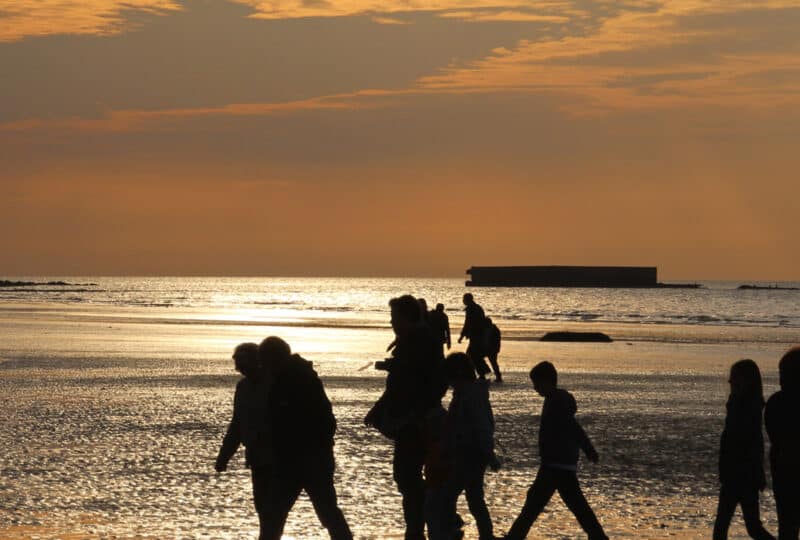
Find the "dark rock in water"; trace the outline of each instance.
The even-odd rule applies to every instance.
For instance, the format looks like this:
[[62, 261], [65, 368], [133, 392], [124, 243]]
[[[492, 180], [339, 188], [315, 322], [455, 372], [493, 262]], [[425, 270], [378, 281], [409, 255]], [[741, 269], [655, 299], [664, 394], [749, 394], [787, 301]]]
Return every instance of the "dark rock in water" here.
[[22, 281], [0, 280], [0, 287], [26, 287], [49, 286], [96, 286], [96, 283], [83, 283], [79, 284], [75, 283], [70, 283], [62, 281], [36, 282]]
[[800, 290], [796, 287], [780, 286], [776, 284], [777, 285], [766, 285], [768, 286], [749, 284], [743, 284], [736, 288], [742, 290]]
[[562, 342], [601, 342], [605, 343], [612, 342], [612, 338], [605, 334], [600, 332], [581, 332], [560, 331], [556, 332], [547, 332], [539, 341]]

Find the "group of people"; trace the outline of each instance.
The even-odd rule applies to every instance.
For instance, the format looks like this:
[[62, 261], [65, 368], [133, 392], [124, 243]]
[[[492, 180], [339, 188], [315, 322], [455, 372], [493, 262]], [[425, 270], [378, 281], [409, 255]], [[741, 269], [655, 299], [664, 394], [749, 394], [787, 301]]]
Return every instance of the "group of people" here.
[[729, 378], [730, 390], [724, 429], [721, 436], [719, 458], [720, 493], [713, 533], [713, 540], [726, 540], [730, 523], [737, 506], [740, 506], [749, 537], [759, 540], [775, 540], [774, 536], [764, 528], [759, 516], [759, 492], [765, 490], [767, 485], [764, 467], [764, 443], [761, 425], [765, 425], [770, 442], [769, 460], [778, 520], [778, 540], [797, 540], [800, 533], [800, 346], [787, 351], [779, 363], [780, 390], [771, 396], [765, 405], [760, 371], [755, 361], [748, 359], [740, 360], [732, 365]]
[[[394, 338], [390, 357], [374, 366], [387, 371], [385, 390], [363, 420], [366, 425], [376, 429], [393, 442], [393, 477], [401, 495], [406, 540], [432, 540], [451, 540], [463, 537], [463, 521], [456, 511], [457, 498], [464, 492], [481, 540], [496, 538], [484, 495], [484, 476], [487, 470], [501, 467], [494, 451], [494, 422], [484, 357], [489, 356], [497, 382], [503, 380], [486, 338], [491, 323], [469, 293], [464, 295], [465, 321], [459, 340], [470, 339], [467, 352], [444, 353], [450, 346], [449, 323], [442, 304], [429, 313], [425, 302], [406, 294], [389, 301]], [[333, 539], [352, 539], [352, 533], [338, 504], [334, 482], [333, 438], [337, 425], [322, 384], [310, 363], [292, 352], [287, 342], [271, 336], [258, 345], [249, 342], [236, 347], [233, 358], [236, 369], [244, 376], [236, 386], [233, 416], [219, 452], [215, 470], [222, 472], [240, 444], [245, 447], [245, 458], [252, 475], [254, 502], [259, 518], [261, 540], [279, 540], [289, 511], [302, 490], [306, 490], [319, 519]], [[529, 373], [534, 390], [544, 398], [538, 436], [540, 467], [519, 515], [504, 538], [522, 540], [556, 490], [590, 539], [608, 538], [583, 494], [576, 475], [580, 450], [594, 463], [600, 456], [575, 417], [577, 405], [573, 395], [558, 386], [558, 372], [551, 362], [539, 362]], [[758, 513], [758, 492], [765, 487], [761, 411], [764, 406], [759, 369], [752, 360], [742, 360], [731, 367], [731, 392], [720, 452], [720, 498], [713, 538], [726, 538], [728, 526], [737, 504], [741, 504], [748, 531], [753, 538], [774, 538], [762, 527]], [[800, 346], [788, 352], [780, 362], [781, 388], [766, 404], [765, 422], [771, 443], [770, 460], [778, 510], [780, 540], [797, 540], [800, 517], [800, 423]], [[441, 404], [449, 386], [453, 394], [447, 409]]]

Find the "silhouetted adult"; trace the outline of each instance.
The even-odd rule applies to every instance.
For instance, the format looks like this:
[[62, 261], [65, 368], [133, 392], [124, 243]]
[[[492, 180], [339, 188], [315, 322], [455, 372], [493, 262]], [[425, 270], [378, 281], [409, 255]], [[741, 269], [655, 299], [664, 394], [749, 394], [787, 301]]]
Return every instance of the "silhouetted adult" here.
[[234, 397], [233, 414], [225, 435], [215, 463], [215, 471], [220, 472], [225, 471], [230, 460], [241, 444], [245, 447], [245, 461], [251, 472], [254, 500], [262, 532], [267, 518], [267, 509], [263, 495], [263, 488], [276, 459], [271, 447], [271, 433], [268, 410], [269, 380], [261, 368], [258, 357], [258, 345], [254, 343], [243, 343], [236, 347], [233, 354], [234, 366], [244, 377], [237, 383]]
[[480, 305], [476, 303], [471, 293], [465, 293], [462, 300], [465, 307], [465, 319], [458, 342], [460, 344], [465, 337], [470, 341], [466, 352], [472, 360], [479, 376], [483, 378], [490, 370], [484, 359], [486, 354], [483, 341], [486, 327], [486, 319], [484, 311]]
[[432, 333], [438, 342], [449, 350], [451, 347], [451, 335], [449, 319], [445, 311], [445, 307], [442, 303], [438, 303], [434, 311], [429, 312], [428, 318]]
[[726, 407], [727, 413], [720, 443], [719, 472], [721, 485], [716, 519], [714, 525], [713, 540], [727, 540], [730, 522], [737, 505], [741, 505], [743, 516], [748, 534], [757, 540], [776, 540], [763, 526], [759, 514], [759, 491], [763, 491], [766, 486], [764, 467], [764, 444], [762, 432], [762, 413], [764, 402], [760, 370], [753, 360], [745, 359], [734, 363], [730, 370], [729, 380], [731, 391]]
[[768, 400], [765, 411], [765, 423], [770, 442], [770, 462], [775, 500], [777, 508], [779, 531], [778, 540], [797, 540], [800, 533], [800, 347], [794, 347], [784, 354], [779, 363], [779, 373], [781, 390], [772, 395]]
[[568, 392], [557, 387], [557, 371], [551, 362], [540, 362], [530, 372], [530, 377], [536, 392], [545, 398], [540, 419], [539, 444], [541, 464], [534, 482], [529, 489], [523, 508], [505, 538], [513, 540], [523, 540], [533, 524], [556, 490], [591, 540], [608, 540], [603, 529], [581, 491], [577, 478], [577, 465], [579, 450], [583, 450], [589, 460], [596, 463], [599, 457], [587, 435], [575, 418], [577, 407], [574, 397]]
[[441, 349], [422, 320], [418, 302], [409, 294], [390, 300], [391, 324], [396, 336], [396, 346], [393, 351], [393, 356], [382, 365], [388, 372], [384, 393], [365, 418], [365, 424], [377, 428], [384, 435], [394, 440], [393, 477], [402, 496], [403, 513], [406, 524], [405, 539], [410, 540], [424, 540], [424, 516], [425, 486], [423, 478], [423, 467], [431, 439], [426, 432], [426, 418], [441, 409], [441, 400], [446, 390], [446, 384], [443, 374]]
[[495, 382], [500, 383], [503, 381], [498, 362], [498, 358], [501, 347], [501, 331], [493, 322], [491, 318], [486, 317], [485, 341], [486, 353], [495, 376]]
[[322, 383], [309, 361], [291, 352], [289, 345], [280, 338], [272, 336], [265, 339], [259, 346], [259, 359], [272, 380], [269, 396], [269, 414], [275, 463], [258, 487], [258, 496], [265, 500], [260, 505], [266, 514], [262, 519], [261, 540], [280, 540], [288, 514], [302, 490], [306, 491], [318, 517], [332, 539], [352, 539], [351, 531], [338, 505], [334, 481], [335, 464], [333, 450], [336, 421]]

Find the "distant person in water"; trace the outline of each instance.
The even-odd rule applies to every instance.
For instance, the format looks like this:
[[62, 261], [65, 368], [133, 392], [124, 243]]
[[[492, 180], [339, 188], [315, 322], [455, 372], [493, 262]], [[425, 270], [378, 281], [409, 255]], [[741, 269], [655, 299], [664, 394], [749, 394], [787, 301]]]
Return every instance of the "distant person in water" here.
[[765, 411], [766, 430], [770, 440], [770, 462], [775, 500], [777, 508], [779, 532], [778, 540], [797, 540], [800, 533], [800, 346], [789, 350], [779, 362], [779, 373], [781, 390], [772, 395], [768, 400]]
[[465, 307], [465, 318], [458, 342], [460, 344], [465, 337], [470, 341], [466, 352], [474, 363], [478, 375], [483, 379], [490, 370], [484, 359], [486, 352], [483, 344], [486, 326], [486, 319], [484, 311], [480, 305], [476, 303], [471, 293], [465, 293], [462, 300]]
[[503, 381], [498, 362], [498, 358], [501, 347], [501, 331], [493, 322], [491, 318], [487, 317], [486, 322], [485, 337], [484, 335], [486, 352], [493, 371], [495, 376], [495, 382], [500, 383]]
[[423, 321], [417, 300], [411, 294], [390, 299], [391, 322], [396, 338], [396, 345], [391, 358], [375, 366], [388, 371], [384, 393], [365, 417], [364, 422], [394, 441], [393, 476], [402, 497], [403, 514], [406, 525], [405, 540], [425, 540], [425, 503], [426, 487], [423, 478], [423, 468], [434, 438], [429, 432], [429, 423], [442, 410], [441, 401], [447, 388], [442, 365], [443, 360], [441, 348]]
[[551, 362], [540, 362], [529, 372], [535, 391], [544, 398], [539, 431], [539, 447], [541, 464], [535, 480], [529, 490], [522, 510], [505, 538], [516, 540], [523, 540], [556, 490], [566, 505], [573, 513], [590, 540], [606, 540], [607, 536], [581, 491], [577, 478], [577, 466], [579, 450], [583, 450], [590, 461], [596, 463], [599, 457], [591, 442], [575, 417], [577, 408], [575, 399], [570, 393], [557, 387], [557, 370]]
[[742, 513], [747, 531], [751, 538], [762, 540], [774, 540], [773, 536], [763, 528], [759, 513], [759, 492], [767, 488], [764, 467], [764, 444], [762, 432], [762, 414], [764, 402], [760, 370], [754, 360], [744, 359], [733, 364], [729, 374], [730, 394], [726, 407], [727, 411], [724, 429], [721, 436], [719, 460], [720, 489], [719, 500], [712, 540], [727, 540], [730, 522], [737, 505], [741, 505]]
[[[488, 381], [477, 378], [471, 359], [464, 353], [451, 353], [445, 360], [445, 371], [448, 383], [454, 389], [446, 417], [443, 436], [445, 457], [449, 467], [444, 489], [443, 505], [438, 512], [443, 531], [452, 531], [459, 526], [451, 521], [454, 516], [459, 495], [464, 491], [470, 512], [475, 520], [480, 540], [494, 540], [493, 525], [484, 497], [484, 477], [487, 466], [496, 471], [500, 465], [494, 454], [494, 419], [489, 397]], [[441, 538], [453, 539], [442, 534]]]
[[237, 384], [233, 402], [233, 416], [229, 424], [215, 463], [215, 471], [220, 472], [225, 471], [230, 460], [241, 444], [245, 447], [245, 462], [251, 473], [255, 506], [263, 533], [268, 514], [263, 492], [270, 471], [275, 464], [275, 457], [271, 447], [271, 438], [268, 405], [270, 382], [269, 378], [263, 371], [258, 358], [258, 345], [254, 343], [242, 343], [233, 352], [234, 368], [244, 376]]
[[259, 346], [259, 360], [272, 382], [268, 402], [269, 420], [272, 436], [272, 448], [275, 460], [259, 486], [265, 515], [262, 519], [261, 540], [277, 540], [281, 538], [288, 514], [301, 492], [305, 490], [321, 523], [327, 530], [332, 540], [351, 540], [352, 534], [342, 512], [338, 506], [334, 480], [335, 463], [333, 450], [336, 421], [322, 383], [309, 361], [292, 352], [288, 344], [280, 338], [272, 336], [265, 339]]
[[451, 335], [449, 319], [445, 311], [445, 307], [442, 303], [438, 303], [433, 311], [429, 312], [428, 318], [430, 327], [435, 339], [441, 343], [448, 351], [451, 347]]

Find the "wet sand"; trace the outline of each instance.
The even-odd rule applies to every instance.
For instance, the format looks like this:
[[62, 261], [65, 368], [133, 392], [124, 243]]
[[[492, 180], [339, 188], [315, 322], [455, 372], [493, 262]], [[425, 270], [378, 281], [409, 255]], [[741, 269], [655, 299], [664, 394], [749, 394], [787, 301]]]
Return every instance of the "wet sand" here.
[[[213, 473], [213, 460], [230, 415], [235, 375], [228, 359], [234, 344], [276, 333], [285, 336], [297, 352], [314, 361], [331, 398], [339, 424], [336, 447], [339, 500], [357, 538], [402, 538], [400, 501], [391, 477], [391, 445], [377, 433], [362, 427], [363, 416], [382, 390], [384, 375], [364, 366], [380, 357], [391, 336], [387, 329], [363, 330], [209, 326], [200, 329], [162, 325], [131, 325], [68, 321], [48, 324], [46, 333], [37, 324], [5, 320], [0, 328], [8, 338], [0, 348], [0, 398], [4, 419], [0, 426], [0, 538], [256, 538], [257, 520], [251, 503], [249, 476], [240, 454], [222, 476]], [[717, 495], [716, 464], [719, 436], [723, 425], [727, 367], [737, 358], [752, 356], [763, 369], [767, 395], [777, 388], [776, 365], [785, 344], [691, 344], [656, 342], [617, 342], [610, 344], [558, 344], [508, 340], [499, 356], [508, 381], [491, 389], [505, 468], [487, 475], [487, 499], [498, 533], [507, 530], [519, 510], [538, 464], [536, 429], [541, 402], [527, 382], [527, 369], [538, 360], [549, 359], [561, 370], [561, 385], [574, 393], [579, 403], [579, 417], [601, 455], [600, 465], [582, 462], [579, 476], [588, 498], [612, 538], [709, 538]], [[531, 538], [581, 538], [576, 521], [556, 497], [532, 529]], [[287, 538], [325, 537], [304, 495], [292, 511], [286, 529]], [[767, 529], [776, 531], [772, 497], [768, 492], [761, 499]], [[738, 513], [731, 528], [731, 538], [747, 538]], [[467, 538], [476, 538], [475, 527], [462, 499]]]

